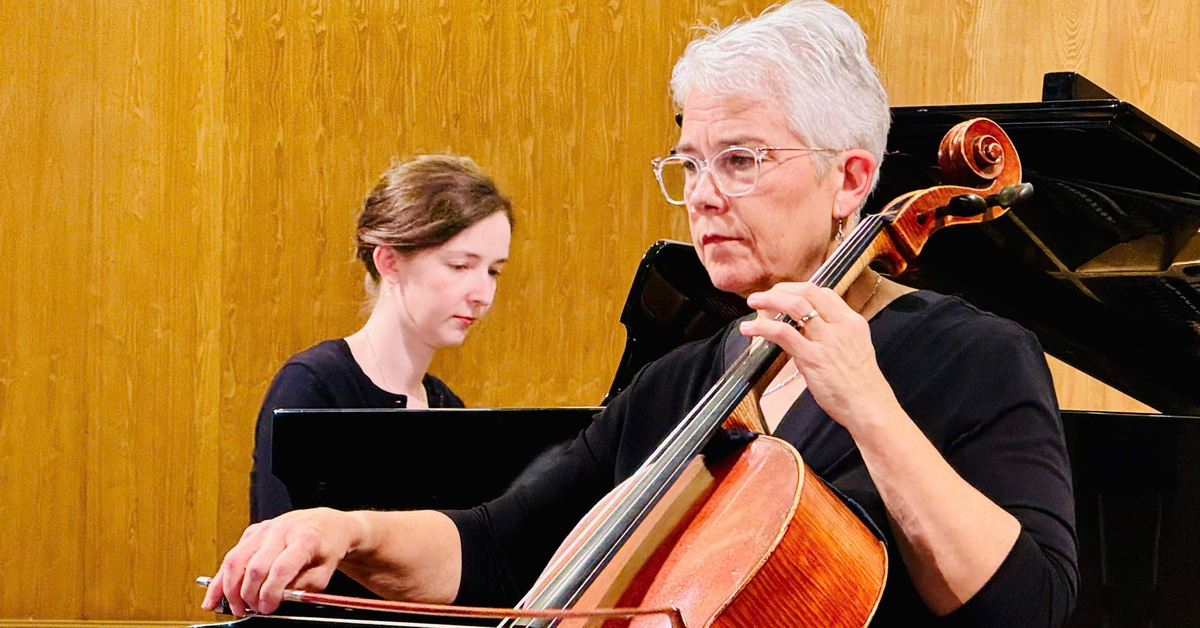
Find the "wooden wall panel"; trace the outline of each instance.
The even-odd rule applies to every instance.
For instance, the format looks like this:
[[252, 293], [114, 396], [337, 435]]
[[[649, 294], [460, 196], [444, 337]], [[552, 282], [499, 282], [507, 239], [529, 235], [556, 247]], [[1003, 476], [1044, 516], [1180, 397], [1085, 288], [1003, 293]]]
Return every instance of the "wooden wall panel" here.
[[352, 259], [351, 240], [358, 203], [390, 160], [425, 152], [453, 151], [473, 156], [514, 200], [518, 222], [511, 262], [503, 277], [496, 306], [462, 349], [444, 353], [433, 367], [472, 405], [508, 406], [598, 403], [606, 390], [625, 337], [616, 321], [639, 256], [657, 237], [686, 237], [685, 216], [659, 199], [648, 161], [673, 143], [673, 117], [665, 91], [666, 77], [697, 13], [722, 18], [745, 12], [741, 7], [701, 8], [666, 2], [638, 7], [577, 2], [407, 2], [320, 3], [230, 3], [227, 23], [225, 248], [222, 287], [222, 445], [220, 546], [234, 542], [246, 521], [246, 488], [253, 420], [269, 379], [287, 356], [325, 338], [346, 335], [360, 325], [361, 269]]
[[1053, 71], [1078, 71], [1121, 98], [1128, 100], [1194, 141], [1200, 137], [1196, 84], [1200, 81], [1200, 66], [1194, 63], [1200, 22], [1200, 9], [1187, 0], [1050, 0], [1046, 2], [994, 0], [948, 3], [931, 0], [890, 0], [884, 3], [857, 0], [844, 2], [845, 9], [861, 21], [870, 39], [870, 49], [894, 105], [1038, 101], [1042, 74]]
[[[93, 16], [85, 6], [39, 6], [34, 3], [4, 3], [0, 11], [0, 142], [0, 249], [4, 261], [0, 280], [0, 508], [0, 617], [56, 613], [77, 617], [83, 610], [84, 510], [83, 506], [88, 398], [87, 328], [85, 311], [92, 282], [93, 116], [96, 94], [90, 80], [95, 39]], [[47, 588], [56, 592], [54, 596], [38, 595]]]
[[[84, 323], [88, 331], [88, 407], [84, 534], [85, 615], [98, 616], [119, 608], [123, 618], [150, 619], [179, 613], [178, 600], [196, 592], [183, 576], [187, 566], [201, 562], [190, 539], [199, 531], [213, 531], [219, 349], [216, 324], [219, 312], [222, 229], [221, 109], [223, 12], [219, 3], [174, 3], [152, 7], [139, 2], [109, 2], [96, 5], [96, 84], [94, 240], [88, 256], [93, 275]], [[212, 546], [201, 559], [212, 561]]]
[[[346, 335], [360, 325], [361, 271], [352, 258], [352, 230], [359, 201], [392, 158], [439, 150], [472, 154], [515, 201], [518, 225], [496, 306], [463, 347], [440, 355], [433, 368], [473, 406], [593, 404], [604, 395], [625, 338], [617, 319], [639, 255], [658, 237], [687, 238], [684, 215], [661, 200], [647, 164], [676, 139], [665, 82], [694, 25], [756, 13], [769, 4], [659, 0], [642, 3], [392, 0], [227, 0], [217, 3], [123, 0], [33, 0], [0, 6], [0, 161], [0, 242], [7, 266], [0, 279], [0, 469], [0, 618], [127, 619], [204, 619], [191, 578], [211, 571], [247, 521], [246, 497], [254, 415], [270, 378], [287, 356], [325, 338]], [[863, 24], [894, 105], [1037, 100], [1044, 71], [1078, 70], [1192, 139], [1200, 139], [1199, 9], [1192, 0], [1150, 2], [854, 0], [845, 5]], [[1068, 407], [1136, 408], [1136, 404], [1056, 363], [1060, 397]]]

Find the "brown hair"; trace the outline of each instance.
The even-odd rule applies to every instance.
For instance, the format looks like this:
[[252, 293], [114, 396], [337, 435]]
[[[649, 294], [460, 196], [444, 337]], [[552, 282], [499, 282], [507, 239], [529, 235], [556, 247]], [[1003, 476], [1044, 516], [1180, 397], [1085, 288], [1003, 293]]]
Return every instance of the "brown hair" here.
[[514, 219], [510, 201], [501, 194], [492, 179], [485, 174], [473, 160], [467, 157], [448, 155], [420, 155], [412, 160], [394, 163], [384, 173], [364, 202], [358, 218], [357, 241], [357, 254], [370, 276], [369, 285], [378, 283], [380, 276], [373, 259], [375, 246], [388, 246], [405, 255], [440, 246], [476, 223], [498, 212], [503, 212], [513, 227]]

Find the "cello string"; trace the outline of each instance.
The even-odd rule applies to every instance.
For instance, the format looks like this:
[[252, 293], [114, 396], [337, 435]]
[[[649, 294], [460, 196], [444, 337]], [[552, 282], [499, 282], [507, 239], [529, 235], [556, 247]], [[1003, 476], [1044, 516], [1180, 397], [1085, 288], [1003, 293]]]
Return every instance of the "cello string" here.
[[[821, 285], [830, 285], [839, 281], [859, 258], [884, 225], [880, 219], [870, 215], [856, 227], [847, 240], [814, 275], [814, 283]], [[662, 475], [661, 465], [670, 463], [672, 458], [678, 458], [681, 454], [694, 455], [692, 451], [699, 445], [698, 440], [706, 441], [713, 426], [715, 417], [687, 417], [680, 425], [693, 428], [685, 437], [673, 441], [677, 446], [674, 452], [667, 450], [664, 454], [668, 460], [654, 460], [659, 472], [650, 475]], [[753, 368], [756, 357], [751, 349], [747, 349], [729, 370], [725, 379], [734, 380], [746, 377]], [[720, 382], [714, 388], [718, 396], [726, 397], [723, 406], [735, 402], [730, 396], [736, 396], [739, 391], [733, 390], [724, 382]], [[720, 416], [720, 422], [724, 422], [724, 416]]]
[[[756, 369], [765, 369], [780, 349], [773, 345], [748, 348], [723, 377], [675, 428], [632, 477], [637, 478], [628, 496], [602, 516], [596, 517], [584, 530], [601, 530], [601, 534], [577, 535], [569, 546], [580, 553], [565, 551], [542, 573], [550, 576], [540, 578], [522, 600], [521, 606], [536, 605], [538, 598], [559, 598], [554, 602], [543, 602], [565, 607], [578, 595], [578, 590], [589, 583], [636, 526], [640, 523], [686, 466], [686, 461], [695, 456], [749, 389], [747, 384]], [[881, 230], [884, 222], [877, 215], [864, 218], [814, 275], [813, 282], [823, 286], [832, 286], [851, 269]], [[706, 413], [702, 411], [715, 397], [717, 407]], [[576, 591], [561, 591], [568, 585], [575, 587]], [[561, 595], [568, 595], [571, 600], [563, 600]]]
[[[828, 261], [814, 275], [814, 283], [821, 285], [832, 285], [844, 276], [882, 229], [885, 221], [874, 215], [863, 219], [843, 245], [837, 248]], [[680, 424], [686, 432], [691, 429], [683, 439], [665, 439], [664, 443], [675, 443], [674, 451], [667, 447], [660, 456], [652, 456], [654, 467], [653, 472], [649, 473], [650, 478], [641, 488], [642, 492], [651, 491], [660, 492], [653, 478], [669, 475], [663, 466], [678, 466], [682, 464], [681, 458], [690, 458], [707, 440], [714, 427], [715, 416], [693, 418], [689, 415]], [[725, 380], [745, 379], [748, 370], [753, 370], [754, 355], [750, 349], [744, 352], [730, 369]], [[740, 391], [730, 389], [728, 385], [722, 386], [725, 382], [720, 382], [714, 388], [715, 396], [725, 397], [721, 405], [728, 405], [740, 400]], [[713, 412], [721, 415], [717, 425], [724, 421], [725, 413]], [[696, 407], [704, 404], [703, 399]]]

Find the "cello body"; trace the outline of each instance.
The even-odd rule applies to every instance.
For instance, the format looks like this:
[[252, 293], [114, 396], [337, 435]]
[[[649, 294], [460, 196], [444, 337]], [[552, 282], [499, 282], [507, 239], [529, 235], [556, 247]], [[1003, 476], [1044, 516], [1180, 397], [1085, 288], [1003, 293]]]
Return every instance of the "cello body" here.
[[[717, 627], [763, 628], [804, 626], [861, 627], [870, 621], [881, 597], [888, 570], [886, 548], [851, 511], [811, 472], [791, 445], [774, 437], [762, 436], [711, 466], [696, 458], [634, 535], [620, 549], [577, 604], [576, 608], [633, 607], [678, 607], [688, 628]], [[586, 533], [628, 489], [628, 480], [597, 505], [567, 538], [559, 552], [569, 551], [577, 535]], [[563, 619], [558, 626], [569, 627], [626, 625], [623, 620]], [[671, 625], [665, 616], [643, 616], [628, 623], [637, 628], [657, 628]]]

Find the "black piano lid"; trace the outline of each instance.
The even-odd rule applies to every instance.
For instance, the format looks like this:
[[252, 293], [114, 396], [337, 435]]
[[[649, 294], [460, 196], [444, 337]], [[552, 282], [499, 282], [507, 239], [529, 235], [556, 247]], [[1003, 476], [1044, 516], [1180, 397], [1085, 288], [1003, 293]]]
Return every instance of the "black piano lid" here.
[[[947, 229], [935, 234], [911, 271], [900, 280], [906, 284], [961, 296], [982, 308], [1014, 320], [1035, 332], [1049, 353], [1162, 412], [1200, 414], [1200, 149], [1129, 103], [1107, 98], [1026, 103], [894, 108], [892, 129], [879, 187], [867, 206], [868, 213], [904, 191], [935, 185], [937, 146], [945, 132], [959, 121], [982, 116], [998, 122], [1012, 138], [1035, 194], [1031, 202], [984, 226]], [[1047, 74], [1046, 94], [1084, 91], [1095, 97], [1108, 95], [1075, 74]]]

